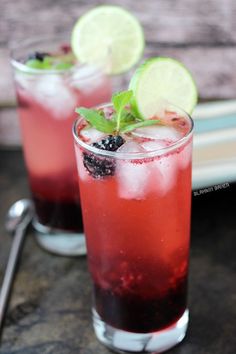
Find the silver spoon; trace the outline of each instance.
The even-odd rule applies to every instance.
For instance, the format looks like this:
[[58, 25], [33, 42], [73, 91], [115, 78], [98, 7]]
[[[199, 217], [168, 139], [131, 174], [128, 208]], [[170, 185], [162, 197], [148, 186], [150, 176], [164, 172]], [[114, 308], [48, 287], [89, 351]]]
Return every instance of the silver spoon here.
[[2, 328], [3, 322], [10, 294], [11, 287], [13, 282], [16, 266], [18, 261], [26, 230], [32, 219], [33, 215], [33, 209], [31, 201], [27, 199], [23, 199], [14, 203], [10, 208], [7, 215], [6, 220], [5, 226], [7, 230], [14, 235], [6, 269], [1, 289], [0, 296], [0, 331]]

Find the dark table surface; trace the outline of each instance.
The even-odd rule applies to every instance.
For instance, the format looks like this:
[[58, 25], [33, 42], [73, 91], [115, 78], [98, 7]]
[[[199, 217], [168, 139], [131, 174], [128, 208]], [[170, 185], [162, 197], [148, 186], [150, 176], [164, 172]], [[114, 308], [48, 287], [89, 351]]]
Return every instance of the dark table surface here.
[[[92, 330], [90, 309], [91, 285], [85, 257], [77, 258], [56, 257], [41, 250], [36, 243], [31, 231], [26, 240], [14, 285], [12, 296], [4, 328], [0, 350], [0, 354], [103, 354], [110, 353], [95, 338]], [[236, 247], [236, 215], [235, 211], [236, 189], [235, 184], [231, 184], [226, 188], [198, 195], [193, 195], [192, 224], [191, 261], [189, 283], [189, 297], [190, 323], [187, 336], [183, 343], [167, 353], [173, 354], [236, 354], [236, 290], [235, 273], [236, 259], [235, 255]], [[0, 277], [2, 278], [6, 264], [11, 241], [4, 228], [4, 220], [8, 207], [16, 200], [28, 196], [26, 174], [21, 151], [0, 151], [0, 183], [1, 197], [0, 220]]]

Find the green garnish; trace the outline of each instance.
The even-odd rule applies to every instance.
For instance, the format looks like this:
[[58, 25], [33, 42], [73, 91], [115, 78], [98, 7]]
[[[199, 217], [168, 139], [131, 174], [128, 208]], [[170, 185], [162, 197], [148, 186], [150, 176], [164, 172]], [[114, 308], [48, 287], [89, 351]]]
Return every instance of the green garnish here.
[[74, 67], [74, 61], [73, 63], [74, 57], [70, 54], [66, 54], [68, 55], [64, 55], [50, 56], [48, 55], [44, 56], [43, 60], [35, 59], [31, 59], [27, 60], [26, 65], [27, 66], [33, 69], [46, 70], [65, 70], [70, 69], [73, 65]]
[[108, 133], [112, 133], [115, 129], [115, 122], [111, 120], [106, 119], [99, 111], [85, 108], [81, 107], [76, 109], [76, 112], [83, 116], [90, 124], [98, 130], [102, 132]]
[[37, 59], [29, 59], [26, 63], [26, 64], [29, 68], [36, 69], [43, 69], [42, 61], [41, 61]]
[[120, 128], [121, 117], [123, 114], [123, 121], [126, 116], [124, 118], [124, 114], [126, 113], [125, 109], [128, 104], [129, 104], [131, 99], [133, 95], [133, 92], [130, 90], [126, 91], [124, 91], [113, 94], [112, 98], [112, 102], [115, 110], [116, 112], [116, 131], [119, 132]]
[[136, 115], [130, 110], [129, 106], [133, 97], [133, 93], [132, 89], [127, 91], [123, 91], [113, 94], [112, 99], [114, 110], [113, 114], [111, 119], [106, 119], [102, 111], [95, 110], [82, 107], [76, 109], [77, 113], [84, 117], [85, 120], [98, 130], [110, 134], [115, 134], [131, 132], [133, 130], [137, 128], [153, 125], [160, 123], [160, 120], [156, 119], [150, 119], [144, 120]]

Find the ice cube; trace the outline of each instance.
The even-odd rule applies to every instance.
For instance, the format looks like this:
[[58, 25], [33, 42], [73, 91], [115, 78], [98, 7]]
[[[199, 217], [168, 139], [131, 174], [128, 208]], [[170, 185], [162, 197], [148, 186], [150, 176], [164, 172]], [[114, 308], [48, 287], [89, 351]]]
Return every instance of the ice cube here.
[[74, 92], [70, 90], [63, 78], [57, 75], [43, 75], [38, 77], [37, 81], [35, 83], [34, 89], [32, 93], [35, 99], [47, 109], [50, 110], [57, 119], [64, 119], [68, 118], [68, 115], [72, 114], [78, 102], [77, 98]]
[[119, 152], [126, 153], [136, 153], [145, 152], [145, 150], [141, 145], [134, 141], [129, 141], [127, 142], [120, 147], [117, 151]]
[[160, 140], [150, 140], [148, 141], [142, 142], [141, 145], [146, 151], [154, 151], [165, 148], [167, 145], [164, 141]]
[[[146, 163], [139, 160], [118, 160], [116, 168], [119, 186], [119, 194], [121, 198], [130, 199], [135, 199], [139, 200], [144, 198], [146, 193], [146, 188], [148, 185], [149, 174], [149, 170]], [[122, 145], [118, 150], [119, 152], [128, 153], [141, 153], [145, 152], [144, 148], [137, 143], [133, 141], [129, 141]]]
[[34, 85], [36, 80], [34, 76], [27, 74], [23, 73], [19, 71], [15, 73], [15, 79], [18, 86], [20, 90], [24, 91], [28, 91], [30, 95], [31, 95], [34, 89]]
[[149, 170], [145, 162], [141, 163], [137, 163], [129, 161], [122, 160], [117, 163], [116, 168], [119, 186], [119, 194], [121, 198], [130, 199], [135, 199], [139, 200], [145, 198], [146, 190], [147, 185], [148, 187], [149, 174]]
[[181, 137], [181, 133], [172, 127], [168, 126], [157, 125], [159, 126], [149, 126], [141, 128], [136, 129], [132, 134], [140, 137], [147, 138], [155, 140], [160, 139], [165, 141], [174, 142], [178, 141]]
[[92, 143], [100, 140], [107, 135], [103, 132], [98, 131], [98, 130], [93, 127], [84, 127], [80, 132], [80, 136], [88, 143]]
[[70, 83], [70, 85], [79, 90], [82, 91], [87, 94], [88, 93], [94, 90], [97, 86], [101, 86], [101, 82], [103, 81], [104, 77], [101, 71], [99, 71], [97, 67], [90, 65], [82, 65], [84, 66], [79, 65], [77, 68], [75, 67], [71, 74], [70, 79], [69, 77]]
[[163, 195], [167, 192], [173, 187], [176, 182], [176, 178], [178, 157], [174, 154], [170, 154], [166, 156], [161, 156], [153, 162], [153, 167], [155, 171], [157, 178], [157, 190]]
[[94, 66], [93, 65], [89, 65], [83, 64], [85, 65], [78, 64], [78, 66], [75, 66], [72, 71], [71, 74], [73, 79], [78, 80], [84, 79], [88, 77], [97, 73], [98, 73], [98, 69]]

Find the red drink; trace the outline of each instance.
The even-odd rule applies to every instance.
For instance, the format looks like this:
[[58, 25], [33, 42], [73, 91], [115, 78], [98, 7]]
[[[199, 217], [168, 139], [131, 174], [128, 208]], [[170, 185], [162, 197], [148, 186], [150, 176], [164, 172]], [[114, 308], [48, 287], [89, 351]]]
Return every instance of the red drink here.
[[[25, 158], [29, 174], [29, 180], [35, 204], [38, 221], [43, 225], [55, 228], [75, 231], [82, 230], [82, 225], [78, 218], [79, 196], [76, 167], [75, 163], [73, 141], [71, 135], [71, 127], [75, 117], [75, 108], [78, 104], [82, 104], [86, 106], [92, 106], [105, 101], [110, 97], [110, 85], [108, 79], [101, 74], [99, 78], [99, 84], [95, 83], [93, 78], [91, 78], [89, 93], [83, 92], [67, 83], [67, 77], [54, 74], [52, 78], [50, 74], [34, 78], [35, 83], [25, 81], [26, 87], [25, 88], [19, 79], [19, 74], [16, 75], [16, 87], [19, 105], [19, 111], [24, 149]], [[37, 97], [37, 85], [43, 88], [42, 97]], [[51, 90], [54, 97], [47, 97], [47, 90]], [[71, 209], [66, 218], [66, 209]], [[74, 211], [72, 205], [77, 209]]]
[[[139, 340], [139, 347], [144, 351], [165, 350], [184, 337], [187, 326], [187, 306], [186, 301], [190, 226], [192, 123], [187, 115], [167, 112], [162, 118], [162, 125], [141, 128], [123, 136], [124, 142], [115, 152], [99, 150], [94, 140], [87, 140], [84, 134], [84, 123], [80, 119], [75, 129], [76, 142], [75, 146], [77, 159], [83, 216], [87, 244], [89, 268], [94, 282], [94, 323], [95, 331], [99, 339], [110, 347], [121, 350], [140, 351], [134, 349]], [[163, 330], [173, 331], [172, 343], [163, 341], [162, 346], [158, 346], [156, 342]], [[109, 174], [100, 173], [100, 167]], [[95, 166], [91, 167], [95, 160]]]
[[[19, 112], [22, 134], [25, 159], [29, 176], [29, 181], [35, 206], [36, 216], [35, 228], [43, 233], [58, 232], [71, 234], [83, 231], [80, 208], [79, 195], [77, 180], [76, 164], [74, 155], [73, 140], [71, 136], [71, 127], [76, 115], [75, 107], [79, 105], [90, 107], [108, 101], [111, 96], [111, 81], [100, 69], [77, 64], [70, 69], [61, 71], [55, 70], [34, 70], [21, 63], [20, 59], [27, 55], [31, 49], [24, 47], [18, 55], [17, 61], [12, 61], [15, 69], [15, 77], [16, 89], [19, 106]], [[53, 245], [48, 245], [42, 236], [38, 238], [41, 244], [52, 251], [64, 253], [63, 249], [65, 246], [65, 253], [69, 254], [71, 250], [66, 250], [65, 242], [70, 238], [63, 239], [61, 250], [54, 249], [59, 243], [53, 235]], [[35, 50], [40, 45], [44, 52], [53, 51], [53, 45], [58, 45], [56, 41], [46, 41], [31, 44]], [[76, 254], [76, 249], [72, 247], [71, 253]]]

